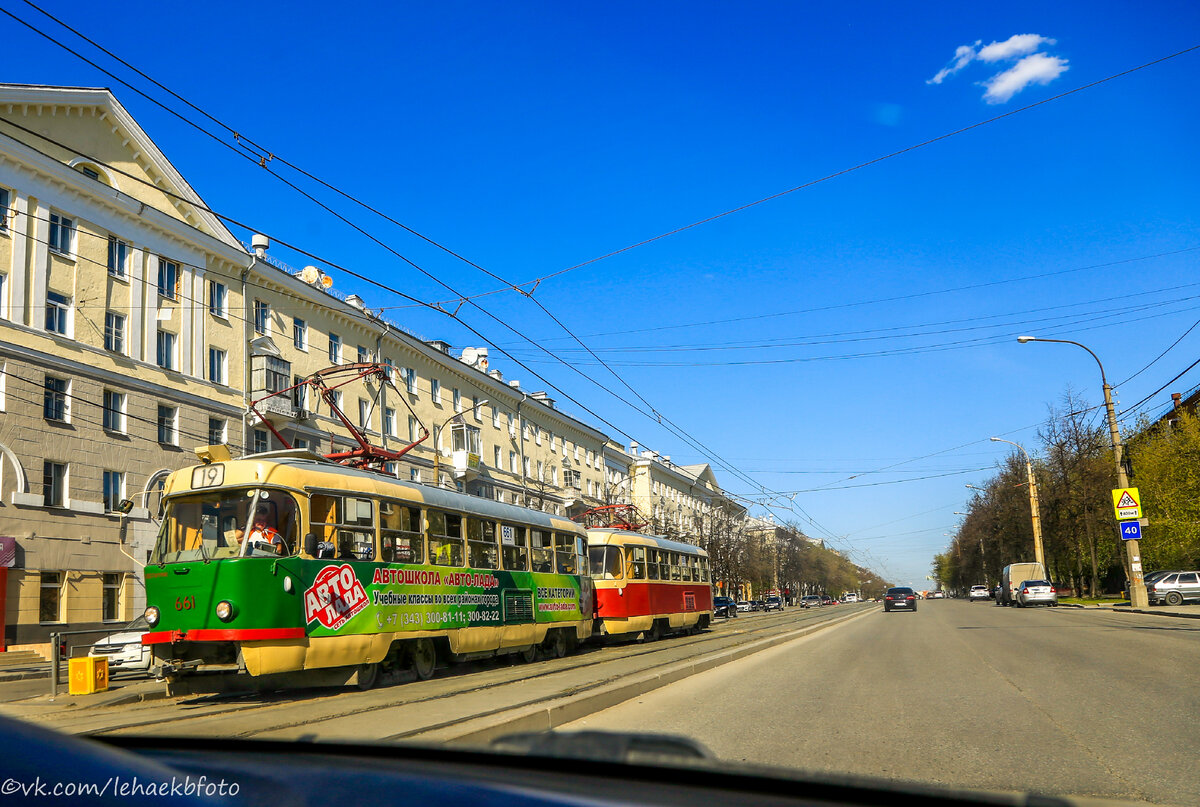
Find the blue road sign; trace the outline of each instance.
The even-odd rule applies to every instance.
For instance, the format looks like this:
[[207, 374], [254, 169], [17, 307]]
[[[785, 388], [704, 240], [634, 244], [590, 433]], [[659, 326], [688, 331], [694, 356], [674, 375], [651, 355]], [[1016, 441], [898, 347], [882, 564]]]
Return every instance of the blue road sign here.
[[1124, 540], [1141, 540], [1141, 526], [1139, 521], [1125, 521], [1120, 523], [1121, 529], [1121, 538]]

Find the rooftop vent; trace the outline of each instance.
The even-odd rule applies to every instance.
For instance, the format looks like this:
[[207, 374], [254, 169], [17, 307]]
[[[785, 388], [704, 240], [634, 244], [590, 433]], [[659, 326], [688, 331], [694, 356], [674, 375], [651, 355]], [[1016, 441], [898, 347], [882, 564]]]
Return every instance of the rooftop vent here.
[[259, 234], [252, 235], [252, 247], [257, 257], [261, 258], [265, 257], [266, 253], [270, 246], [270, 242], [269, 237]]
[[432, 340], [426, 342], [427, 345], [443, 353], [450, 354], [452, 349], [450, 344], [441, 340]]
[[531, 398], [540, 402], [553, 409], [556, 401], [550, 397], [545, 391], [539, 391], [530, 394]]

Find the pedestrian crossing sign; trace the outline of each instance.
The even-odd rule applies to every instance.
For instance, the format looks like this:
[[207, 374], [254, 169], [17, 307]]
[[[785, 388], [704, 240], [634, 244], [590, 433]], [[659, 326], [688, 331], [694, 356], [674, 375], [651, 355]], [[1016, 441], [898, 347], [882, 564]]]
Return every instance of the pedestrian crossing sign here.
[[1112, 498], [1117, 521], [1136, 520], [1142, 518], [1142, 511], [1140, 503], [1140, 495], [1137, 488], [1124, 488], [1112, 490]]

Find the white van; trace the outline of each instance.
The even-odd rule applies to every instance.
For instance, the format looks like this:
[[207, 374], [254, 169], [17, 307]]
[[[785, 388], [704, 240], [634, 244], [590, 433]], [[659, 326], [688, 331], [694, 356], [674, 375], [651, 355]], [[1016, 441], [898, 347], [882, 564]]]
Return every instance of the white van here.
[[1032, 563], [1015, 563], [1004, 567], [997, 602], [1001, 606], [1009, 606], [1016, 602], [1015, 592], [1025, 580], [1049, 580], [1048, 576], [1042, 564], [1034, 562]]
[[859, 602], [859, 595], [854, 592], [849, 592], [843, 595], [843, 602], [848, 603], [854, 603]]

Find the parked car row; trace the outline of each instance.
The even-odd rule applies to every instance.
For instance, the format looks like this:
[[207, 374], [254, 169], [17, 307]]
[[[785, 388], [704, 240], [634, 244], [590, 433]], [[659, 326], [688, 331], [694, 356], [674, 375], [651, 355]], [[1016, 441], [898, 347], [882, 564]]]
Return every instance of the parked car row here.
[[1177, 606], [1189, 601], [1200, 601], [1200, 571], [1163, 570], [1146, 575], [1144, 579], [1150, 605], [1162, 604]]

